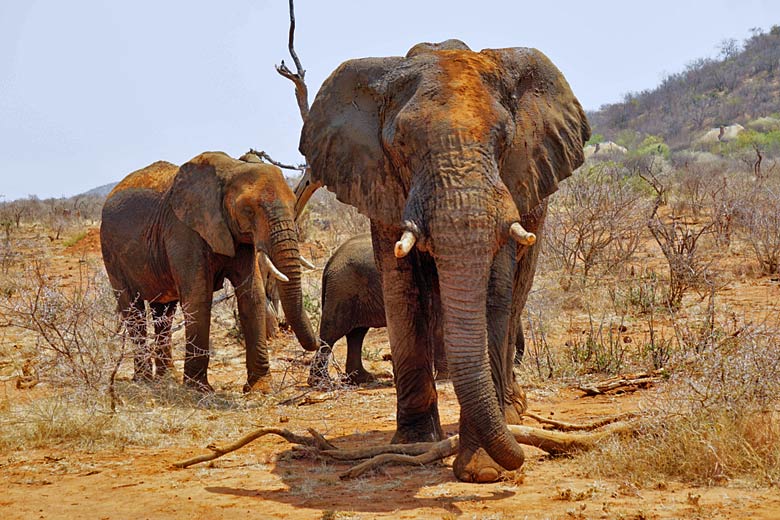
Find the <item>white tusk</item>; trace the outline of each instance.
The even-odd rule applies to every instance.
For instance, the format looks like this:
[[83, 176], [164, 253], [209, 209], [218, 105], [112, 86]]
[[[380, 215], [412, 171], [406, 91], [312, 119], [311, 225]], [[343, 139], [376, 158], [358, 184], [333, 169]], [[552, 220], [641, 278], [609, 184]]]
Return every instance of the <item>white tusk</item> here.
[[396, 258], [403, 258], [410, 252], [416, 241], [415, 235], [411, 231], [407, 230], [403, 232], [403, 233], [399, 241], [397, 241], [395, 245], [394, 252]]
[[536, 240], [536, 235], [525, 230], [519, 222], [514, 222], [510, 227], [510, 234], [519, 244], [529, 246], [534, 244]]
[[289, 282], [289, 278], [276, 267], [271, 260], [268, 255], [264, 255], [265, 263], [269, 270], [272, 275], [277, 279], [283, 282]]
[[300, 259], [300, 261], [303, 266], [309, 269], [316, 269], [316, 267], [312, 262], [308, 260], [303, 256], [301, 254]]

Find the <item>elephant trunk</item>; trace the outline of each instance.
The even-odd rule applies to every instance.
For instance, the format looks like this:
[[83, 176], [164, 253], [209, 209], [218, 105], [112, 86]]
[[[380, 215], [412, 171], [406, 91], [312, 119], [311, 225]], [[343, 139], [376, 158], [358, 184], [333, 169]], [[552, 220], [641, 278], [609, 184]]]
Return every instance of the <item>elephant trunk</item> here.
[[309, 351], [316, 351], [320, 343], [304, 309], [301, 285], [301, 260], [298, 242], [298, 235], [293, 220], [287, 217], [272, 218], [270, 222], [270, 253], [273, 261], [279, 269], [289, 280], [288, 282], [278, 282], [280, 300], [287, 320], [303, 348]]
[[[442, 311], [444, 344], [447, 352], [450, 373], [456, 394], [461, 407], [461, 433], [477, 441], [494, 460], [506, 469], [512, 470], [521, 466], [524, 460], [523, 452], [507, 429], [491, 374], [491, 370], [487, 347], [486, 298], [490, 265], [493, 255], [492, 248], [467, 240], [472, 244], [461, 243], [453, 253], [440, 252], [443, 246], [436, 252], [436, 263], [438, 272]], [[461, 242], [465, 235], [461, 234], [455, 242]]]
[[473, 448], [482, 447], [499, 464], [510, 471], [520, 467], [525, 459], [522, 450], [508, 430], [492, 377], [488, 351], [487, 324], [487, 293], [491, 267], [496, 253], [509, 234], [509, 223], [517, 218], [517, 210], [499, 176], [495, 163], [481, 153], [465, 154], [465, 160], [454, 162], [450, 157], [464, 158], [462, 153], [448, 155], [436, 165], [435, 175], [428, 176], [429, 189], [420, 189], [417, 193], [429, 193], [429, 197], [411, 201], [407, 215], [413, 219], [417, 217], [422, 225], [425, 245], [434, 257], [438, 273], [443, 325], [443, 337], [454, 387], [461, 409], [461, 441], [471, 443]]

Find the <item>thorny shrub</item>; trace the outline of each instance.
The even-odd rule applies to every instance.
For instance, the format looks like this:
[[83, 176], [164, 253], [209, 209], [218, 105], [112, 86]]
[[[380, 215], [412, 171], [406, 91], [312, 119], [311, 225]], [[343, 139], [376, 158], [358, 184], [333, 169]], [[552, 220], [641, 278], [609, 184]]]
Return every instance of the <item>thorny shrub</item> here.
[[342, 243], [353, 236], [369, 231], [369, 219], [358, 212], [354, 207], [339, 202], [334, 194], [324, 189], [319, 189], [311, 198], [299, 221], [300, 234], [302, 239], [308, 241], [320, 241], [329, 254]]
[[115, 299], [105, 277], [88, 268], [85, 263], [80, 263], [79, 274], [75, 287], [65, 288], [57, 278], [49, 275], [47, 265], [44, 260], [32, 260], [10, 298], [0, 299], [1, 325], [25, 330], [33, 334], [35, 339], [34, 362], [37, 379], [47, 381], [56, 386], [86, 392], [90, 398], [108, 394], [112, 410], [116, 406], [115, 378], [120, 365], [131, 349], [118, 326]]
[[676, 348], [670, 364], [674, 366], [669, 381], [658, 394], [652, 397], [645, 411], [649, 418], [644, 422], [641, 434], [629, 440], [615, 440], [585, 457], [589, 465], [600, 473], [611, 476], [629, 477], [637, 481], [671, 478], [702, 484], [718, 484], [734, 478], [749, 477], [773, 486], [780, 483], [780, 351], [776, 347], [780, 340], [780, 328], [777, 324], [745, 322], [733, 316], [715, 316], [711, 308], [706, 311], [712, 324], [710, 331], [699, 334], [700, 344], [694, 349]]
[[576, 273], [580, 272], [583, 283], [595, 270], [602, 274], [612, 273], [632, 258], [639, 244], [650, 205], [644, 194], [632, 183], [622, 175], [622, 171], [612, 163], [597, 163], [589, 168], [580, 171], [562, 184], [552, 201], [545, 226], [548, 232], [544, 234], [546, 250], [556, 264], [563, 269], [566, 276], [562, 285], [566, 290], [570, 287]]
[[776, 186], [765, 184], [757, 187], [750, 198], [750, 202], [746, 207], [741, 219], [743, 234], [762, 270], [766, 274], [774, 274], [780, 272], [780, 189]]

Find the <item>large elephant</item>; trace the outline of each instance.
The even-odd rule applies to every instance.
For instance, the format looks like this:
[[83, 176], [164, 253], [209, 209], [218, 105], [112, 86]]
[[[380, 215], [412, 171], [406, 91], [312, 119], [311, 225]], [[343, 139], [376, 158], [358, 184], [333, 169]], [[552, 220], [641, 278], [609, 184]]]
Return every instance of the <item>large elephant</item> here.
[[[321, 298], [322, 314], [319, 333], [321, 340], [329, 346], [320, 348], [312, 362], [308, 381], [310, 385], [315, 386], [329, 383], [328, 366], [332, 346], [344, 336], [347, 341], [347, 354], [345, 366], [346, 382], [357, 385], [373, 381], [376, 377], [366, 370], [362, 362], [362, 347], [365, 336], [370, 328], [383, 328], [387, 326], [382, 291], [381, 277], [376, 267], [370, 234], [362, 234], [350, 238], [338, 247], [328, 260], [323, 270]], [[510, 344], [515, 344], [514, 363], [520, 363], [524, 353], [524, 339], [519, 312], [511, 322], [516, 331]], [[437, 379], [448, 378], [445, 351], [434, 354], [434, 368]], [[524, 282], [520, 290], [525, 296], [529, 292], [534, 276], [534, 265], [529, 269], [519, 270]], [[524, 263], [535, 260], [539, 248], [533, 248], [523, 257]], [[516, 308], [520, 312], [526, 300], [523, 296]], [[438, 342], [433, 347], [441, 347]]]
[[583, 162], [583, 145], [591, 133], [583, 110], [561, 73], [539, 50], [522, 48], [488, 49], [475, 53], [457, 39], [437, 44], [418, 44], [403, 57], [369, 58], [347, 61], [337, 68], [320, 88], [303, 129], [300, 149], [309, 162], [311, 179], [299, 203], [322, 184], [370, 218], [375, 260], [381, 276], [397, 394], [397, 426], [393, 442], [433, 441], [442, 437], [431, 359], [437, 337], [444, 343], [455, 391], [460, 404], [459, 447], [453, 470], [460, 480], [484, 482], [497, 480], [503, 470], [517, 469], [524, 461], [523, 452], [507, 429], [503, 412], [505, 396], [512, 385], [509, 324], [524, 296], [519, 288], [525, 281], [517, 264], [537, 238], [532, 232], [543, 222], [546, 198]]
[[[247, 381], [244, 390], [266, 387], [270, 377], [265, 328], [266, 299], [259, 261], [280, 279], [281, 299], [287, 318], [303, 347], [315, 351], [320, 343], [303, 308], [300, 280], [301, 264], [294, 214], [295, 198], [278, 168], [270, 165], [236, 160], [221, 152], [206, 152], [194, 158], [179, 168], [167, 162], [158, 162], [128, 175], [110, 193], [103, 208], [100, 234], [103, 259], [121, 311], [135, 344], [134, 379], [141, 380], [162, 374], [171, 369], [170, 320], [178, 301], [187, 315], [184, 383], [204, 391], [213, 390], [208, 380], [210, 316], [213, 291], [221, 288], [226, 277], [235, 289], [240, 321], [246, 344]], [[156, 345], [152, 353], [147, 346], [144, 301], [149, 302], [155, 321]]]

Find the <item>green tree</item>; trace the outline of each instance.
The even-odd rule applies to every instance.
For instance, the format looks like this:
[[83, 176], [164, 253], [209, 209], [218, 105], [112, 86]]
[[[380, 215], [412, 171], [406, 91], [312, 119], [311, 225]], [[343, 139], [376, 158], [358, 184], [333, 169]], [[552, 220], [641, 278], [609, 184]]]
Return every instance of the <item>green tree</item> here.
[[666, 159], [668, 159], [670, 155], [670, 150], [668, 145], [666, 144], [661, 136], [650, 135], [645, 138], [638, 146], [635, 152], [635, 154], [639, 156], [658, 155]]

